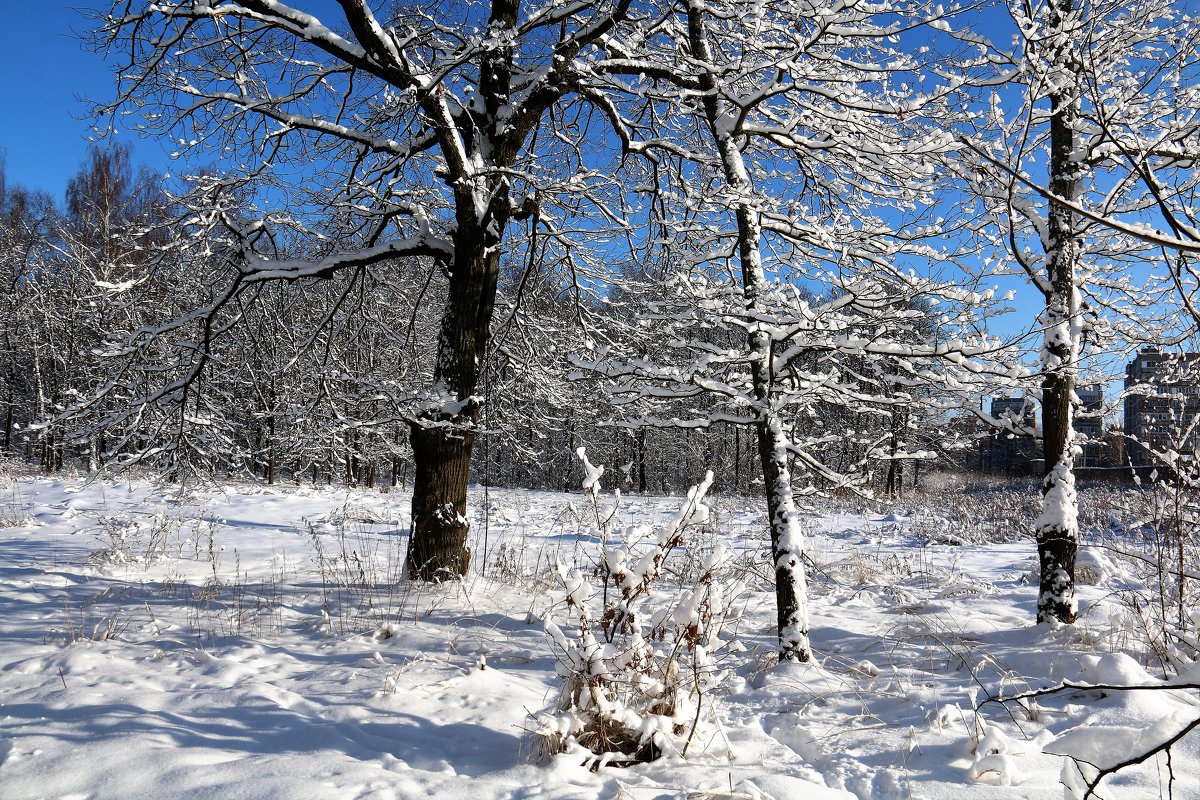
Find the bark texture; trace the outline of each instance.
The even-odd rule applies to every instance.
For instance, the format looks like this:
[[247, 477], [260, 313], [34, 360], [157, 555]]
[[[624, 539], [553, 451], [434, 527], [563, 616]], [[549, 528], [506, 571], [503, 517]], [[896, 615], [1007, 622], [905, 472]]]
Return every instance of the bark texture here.
[[[1075, 563], [1078, 546], [1077, 498], [1075, 489], [1073, 425], [1077, 363], [1082, 335], [1079, 278], [1081, 247], [1078, 216], [1066, 207], [1052, 204], [1048, 212], [1047, 285], [1043, 290], [1046, 306], [1043, 321], [1045, 328], [1042, 356], [1042, 422], [1045, 471], [1043, 486], [1043, 509], [1035, 525], [1040, 569], [1037, 621], [1072, 623], [1076, 619]], [[1079, 197], [1081, 177], [1077, 156], [1079, 141], [1075, 127], [1079, 117], [1079, 67], [1071, 36], [1075, 11], [1072, 0], [1051, 0], [1049, 20], [1053, 36], [1049, 53], [1053, 66], [1055, 89], [1051, 95], [1049, 176], [1051, 193], [1073, 202]]]
[[411, 436], [415, 465], [415, 477], [412, 507], [413, 530], [407, 557], [410, 576], [429, 581], [460, 576], [468, 570], [470, 553], [467, 543], [469, 528], [466, 515], [466, 489], [474, 438], [471, 434], [447, 435], [445, 429], [413, 427]]

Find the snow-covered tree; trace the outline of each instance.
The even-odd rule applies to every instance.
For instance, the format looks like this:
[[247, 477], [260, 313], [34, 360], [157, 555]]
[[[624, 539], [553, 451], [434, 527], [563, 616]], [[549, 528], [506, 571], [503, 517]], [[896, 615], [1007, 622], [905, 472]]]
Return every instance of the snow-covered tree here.
[[590, 178], [573, 148], [544, 148], [534, 159], [530, 142], [565, 131], [562, 103], [574, 94], [579, 66], [604, 56], [600, 45], [630, 10], [629, 0], [598, 0], [570, 5], [503, 0], [448, 4], [398, 4], [384, 8], [359, 0], [338, 0], [339, 13], [323, 20], [285, 2], [177, 0], [165, 3], [116, 3], [95, 36], [118, 66], [116, 102], [101, 113], [137, 107], [150, 131], [175, 138], [182, 153], [221, 160], [222, 174], [199, 176], [190, 200], [195, 241], [214, 241], [211, 299], [173, 331], [193, 326], [178, 374], [147, 398], [182, 397], [197, 388], [215, 340], [236, 323], [238, 300], [264, 282], [309, 280], [385, 266], [401, 271], [435, 263], [445, 284], [432, 374], [422, 393], [406, 402], [415, 472], [409, 571], [426, 579], [462, 574], [468, 566], [466, 488], [480, 409], [479, 382], [487, 356], [499, 274], [511, 221], [527, 218], [561, 194], [574, 197]]
[[[677, 398], [715, 392], [735, 407], [703, 414], [704, 424], [725, 420], [754, 426], [766, 495], [775, 570], [781, 659], [810, 658], [800, 529], [793, 494], [793, 465], [834, 482], [848, 482], [813, 451], [793, 436], [793, 405], [812, 407], [816, 397], [869, 414], [859, 381], [874, 381], [830, 360], [802, 366], [801, 353], [844, 353], [837, 336], [873, 338], [872, 324], [905, 326], [905, 314], [876, 294], [906, 284], [904, 263], [927, 263], [941, 255], [917, 242], [944, 226], [920, 217], [934, 197], [934, 157], [949, 147], [946, 116], [957, 112], [949, 101], [989, 55], [985, 47], [954, 60], [940, 53], [936, 72], [929, 44], [948, 24], [941, 8], [886, 3], [867, 9], [835, 3], [745, 3], [679, 4], [667, 13], [622, 27], [607, 45], [613, 55], [594, 71], [606, 77], [607, 109], [626, 149], [648, 159], [647, 181], [674, 210], [660, 214], [676, 232], [663, 256], [669, 270], [736, 275], [737, 291], [718, 279], [710, 290], [684, 280], [682, 292], [698, 313], [686, 325], [740, 328], [743, 342], [734, 350], [686, 337], [701, 355], [681, 369], [616, 351], [610, 373], [675, 384], [667, 395]], [[811, 307], [776, 283], [815, 284], [825, 299]], [[840, 312], [888, 309], [856, 329]], [[666, 322], [677, 309], [650, 323], [656, 332], [677, 331]], [[878, 456], [885, 448], [864, 444], [864, 451]], [[600, 357], [590, 366], [606, 369]]]
[[1037, 323], [1041, 333], [1041, 433], [1045, 463], [1043, 511], [1035, 523], [1041, 572], [1037, 620], [1071, 622], [1075, 620], [1074, 565], [1079, 536], [1073, 464], [1076, 448], [1073, 420], [1078, 402], [1075, 392], [1089, 345], [1094, 352], [1179, 333], [1178, 318], [1149, 316], [1156, 305], [1167, 304], [1181, 272], [1147, 270], [1146, 264], [1163, 260], [1137, 233], [1158, 198], [1180, 198], [1194, 191], [1194, 177], [1179, 169], [1197, 149], [1195, 112], [1185, 98], [1194, 96], [1197, 58], [1195, 29], [1179, 4], [1164, 0], [1149, 2], [1051, 0], [1013, 4], [1010, 9], [1019, 34], [1013, 78], [1023, 89], [1020, 112], [1006, 116], [1003, 97], [993, 96], [989, 123], [970, 148], [982, 158], [977, 189], [995, 216], [1008, 253], [1041, 294], [1045, 305]]
[[[809, 651], [798, 511], [792, 496], [845, 488], [871, 493], [871, 467], [878, 462], [898, 463], [930, 456], [916, 441], [899, 436], [893, 418], [911, 409], [930, 418], [953, 409], [962, 412], [982, 386], [1010, 383], [1014, 376], [999, 363], [1007, 353], [999, 341], [971, 335], [977, 306], [986, 306], [992, 298], [912, 276], [901, 286], [863, 280], [843, 283], [825, 297], [811, 297], [788, 285], [768, 284], [748, 309], [742, 285], [729, 280], [695, 274], [674, 279], [666, 292], [653, 284], [630, 325], [629, 338], [650, 334], [664, 346], [639, 358], [615, 342], [607, 343], [576, 364], [608, 379], [607, 387], [624, 425], [654, 429], [669, 428], [705, 430], [726, 425], [761, 428], [766, 414], [777, 428], [758, 438], [776, 442], [787, 483], [769, 486], [768, 512], [789, 513], [782, 525], [772, 519], [772, 537], [795, 535], [793, 540], [772, 538], [776, 568], [792, 581], [777, 587], [782, 657], [806, 661]], [[763, 331], [769, 353], [769, 376], [765, 384], [755, 383], [755, 355], [743, 343], [747, 331]], [[906, 295], [941, 304], [945, 329], [929, 333], [925, 307], [904, 300]], [[778, 560], [794, 542], [797, 564]]]
[[7, 183], [4, 162], [0, 158], [0, 360], [0, 412], [1, 418], [0, 447], [6, 456], [13, 456], [18, 452], [17, 428], [28, 423], [36, 416], [37, 390], [33, 365], [36, 344], [33, 332], [38, 320], [39, 309], [32, 300], [38, 286], [33, 278], [38, 266], [46, 256], [54, 219], [53, 203], [49, 197]]

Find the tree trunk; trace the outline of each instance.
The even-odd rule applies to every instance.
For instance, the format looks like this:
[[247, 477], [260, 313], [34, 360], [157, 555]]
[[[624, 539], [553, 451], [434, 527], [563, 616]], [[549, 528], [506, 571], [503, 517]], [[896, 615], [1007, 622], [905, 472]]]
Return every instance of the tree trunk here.
[[446, 436], [444, 428], [422, 428], [414, 426], [411, 437], [415, 471], [412, 505], [413, 528], [407, 559], [409, 576], [428, 581], [458, 577], [466, 573], [469, 563], [470, 552], [467, 543], [469, 525], [466, 515], [467, 498], [466, 491], [474, 436], [468, 433]]
[[731, 428], [733, 436], [734, 444], [733, 467], [734, 471], [733, 482], [735, 493], [740, 493], [741, 489], [741, 443], [740, 428], [734, 424]]
[[893, 409], [890, 413], [890, 457], [888, 466], [886, 491], [891, 499], [900, 499], [903, 495], [904, 473], [904, 463], [897, 458], [900, 448], [900, 432], [907, 426], [907, 420], [900, 411]]
[[266, 475], [268, 485], [274, 485], [276, 481], [276, 430], [275, 417], [277, 406], [277, 396], [275, 388], [274, 379], [272, 379], [269, 388], [269, 393], [267, 424], [267, 454]]
[[12, 433], [14, 425], [14, 410], [12, 398], [10, 394], [10, 400], [7, 406], [5, 414], [3, 445], [3, 451], [7, 454], [11, 454], [12, 450], [11, 444], [12, 440]]
[[[567, 442], [566, 453], [577, 453], [576, 434], [573, 417], [568, 410], [566, 422]], [[564, 492], [568, 492], [573, 485], [579, 485], [573, 478], [573, 471], [564, 468], [559, 489]]]
[[[486, 45], [479, 53], [477, 101], [458, 120], [442, 95], [428, 93], [422, 103], [445, 158], [445, 180], [453, 194], [455, 221], [452, 238], [453, 256], [448, 266], [448, 290], [441, 323], [431, 396], [424, 412], [410, 425], [415, 477], [412, 502], [412, 528], [406, 565], [410, 577], [429, 581], [464, 575], [470, 562], [467, 538], [469, 527], [465, 514], [470, 461], [482, 399], [475, 394], [487, 352], [505, 229], [513, 214], [507, 169], [512, 166], [533, 126], [513, 119], [512, 69], [520, 0], [491, 0]], [[542, 110], [526, 119], [540, 119]]]
[[637, 444], [637, 457], [638, 491], [639, 495], [645, 495], [647, 492], [647, 463], [646, 440], [646, 429], [643, 427], [638, 429]]
[[475, 395], [486, 353], [497, 287], [501, 237], [508, 220], [508, 192], [504, 184], [495, 191], [487, 214], [476, 214], [469, 199], [460, 199], [454, 258], [434, 373], [434, 392], [441, 405], [428, 411], [411, 426], [414, 475], [412, 506], [412, 530], [407, 559], [409, 577], [432, 582], [464, 575], [469, 565], [467, 506], [467, 491], [475, 427], [479, 419], [481, 398]]
[[[1075, 563], [1079, 542], [1073, 456], [1073, 421], [1077, 362], [1082, 332], [1078, 270], [1080, 247], [1077, 214], [1062, 206], [1052, 204], [1048, 213], [1047, 279], [1044, 344], [1042, 351], [1042, 419], [1044, 459], [1043, 508], [1035, 524], [1040, 570], [1037, 621], [1072, 623], [1076, 620]], [[1058, 82], [1051, 99], [1049, 178], [1051, 193], [1073, 202], [1079, 197], [1080, 167], [1076, 162], [1078, 139], [1075, 127], [1079, 112], [1078, 66], [1068, 26], [1074, 0], [1052, 0], [1049, 19], [1055, 40], [1049, 54], [1068, 74]]]
[[812, 657], [809, 635], [805, 570], [802, 560], [803, 539], [793, 498], [786, 437], [778, 416], [771, 415], [756, 426], [766, 492], [767, 510], [775, 569], [779, 654], [780, 660], [809, 661]]
[[[747, 333], [753, 393], [758, 404], [756, 430], [765, 491], [776, 580], [779, 660], [784, 661], [810, 661], [812, 656], [809, 638], [805, 572], [802, 560], [803, 541], [793, 497], [788, 456], [788, 439], [775, 405], [772, 342], [769, 334], [755, 323]], [[754, 189], [735, 133], [728, 125], [727, 109], [722, 102], [712, 72], [702, 71], [699, 75], [707, 123], [721, 157], [723, 172], [736, 218], [743, 295], [748, 318], [753, 318], [769, 285], [762, 266], [761, 244], [762, 232], [760, 212], [754, 200]], [[713, 62], [703, 16], [706, 12], [700, 4], [687, 6], [690, 54], [705, 65]]]
[[1077, 500], [1072, 463], [1072, 415], [1073, 375], [1052, 372], [1045, 375], [1043, 382], [1043, 444], [1046, 467], [1043, 483], [1043, 508], [1036, 523], [1036, 532], [1040, 571], [1039, 595], [1037, 602], [1037, 621], [1074, 623], [1077, 612], [1074, 575], [1078, 544]]

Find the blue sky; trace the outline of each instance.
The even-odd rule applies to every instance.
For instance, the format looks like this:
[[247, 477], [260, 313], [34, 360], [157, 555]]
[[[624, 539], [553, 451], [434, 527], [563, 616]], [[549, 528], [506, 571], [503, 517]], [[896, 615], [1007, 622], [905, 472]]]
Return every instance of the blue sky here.
[[[80, 37], [94, 24], [85, 14], [109, 11], [110, 0], [1, 0], [7, 13], [0, 34], [0, 151], [4, 151], [8, 183], [48, 192], [61, 204], [68, 180], [80, 169], [93, 135], [88, 100], [107, 100], [113, 95], [113, 73], [100, 56], [85, 50]], [[993, 333], [1010, 335], [1027, 328], [1036, 315], [1040, 304], [1037, 294], [1023, 279], [1008, 279], [999, 283], [1019, 291], [1015, 311], [991, 322]], [[117, 132], [118, 140], [132, 141], [135, 161], [161, 172], [170, 171], [169, 149], [156, 141], [142, 138], [133, 130]], [[300, 4], [318, 12], [327, 0], [300, 0]]]
[[[92, 137], [90, 100], [108, 100], [115, 90], [112, 72], [99, 55], [86, 51], [81, 38], [95, 22], [86, 15], [109, 11], [111, 0], [2, 0], [6, 13], [0, 35], [0, 151], [4, 151], [8, 183], [48, 192], [61, 203], [67, 181], [80, 169]], [[144, 139], [131, 129], [117, 132], [117, 139], [133, 143], [135, 161], [162, 172], [170, 171], [168, 148], [154, 140]], [[1007, 332], [1024, 327], [1033, 315], [1030, 289], [1022, 286], [1021, 313], [1007, 316], [994, 327]], [[319, 13], [328, 0], [300, 0], [300, 5]]]
[[[80, 10], [109, 8], [108, 0], [3, 0], [5, 20], [0, 29], [0, 142], [0, 150], [5, 151], [8, 183], [46, 191], [61, 200], [67, 180], [79, 169], [90, 143], [90, 106], [80, 98], [108, 99], [113, 93], [113, 76], [100, 57], [84, 50], [79, 36], [92, 25]], [[133, 140], [135, 160], [159, 169], [166, 169], [167, 155], [158, 143], [141, 139], [133, 132], [118, 132], [118, 138]]]
[[[5, 156], [8, 183], [47, 192], [61, 203], [68, 180], [79, 170], [92, 140], [90, 100], [109, 100], [115, 91], [113, 74], [100, 55], [86, 51], [81, 37], [95, 24], [89, 16], [108, 12], [111, 0], [1, 0], [7, 13], [0, 31], [0, 147]], [[161, 172], [170, 171], [169, 147], [154, 140], [141, 138], [134, 130], [117, 131], [118, 140], [132, 141], [135, 161]], [[1028, 320], [1022, 315], [1009, 315], [996, 327], [1007, 330], [1021, 328]], [[328, 0], [300, 0], [299, 4], [320, 14]]]

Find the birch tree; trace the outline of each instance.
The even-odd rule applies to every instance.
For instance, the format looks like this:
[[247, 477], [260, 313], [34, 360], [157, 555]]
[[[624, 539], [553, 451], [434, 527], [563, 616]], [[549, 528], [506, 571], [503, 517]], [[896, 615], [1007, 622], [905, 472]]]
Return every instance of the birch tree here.
[[[691, 254], [686, 266], [702, 271], [726, 269], [737, 276], [741, 308], [713, 310], [717, 317], [744, 326], [745, 354], [728, 358], [747, 367], [748, 390], [730, 389], [745, 405], [727, 421], [753, 424], [763, 477], [776, 583], [780, 659], [805, 661], [811, 657], [804, 585], [803, 544], [793, 492], [793, 462], [817, 473], [827, 469], [797, 444], [784, 409], [792, 402], [786, 388], [801, 345], [779, 331], [804, 327], [805, 312], [786, 323], [776, 316], [775, 281], [824, 282], [853, 298], [857, 279], [875, 272], [894, 275], [904, 258], [938, 258], [932, 249], [919, 246], [919, 229], [936, 230], [938, 223], [902, 231], [886, 219], [918, 218], [933, 196], [933, 158], [946, 149], [950, 138], [927, 125], [925, 115], [953, 113], [947, 101], [990, 56], [987, 47], [972, 48], [962, 59], [944, 60], [942, 73], [927, 69], [931, 51], [924, 41], [948, 25], [940, 8], [885, 3], [866, 9], [851, 4], [785, 1], [772, 3], [683, 3], [609, 40], [610, 58], [596, 69], [614, 78], [607, 91], [625, 99], [605, 105], [625, 147], [648, 158], [652, 176], [667, 176], [667, 194], [682, 210], [672, 224], [684, 226]], [[860, 400], [849, 383], [831, 381], [830, 390], [852, 405]], [[715, 387], [700, 371], [682, 370], [676, 380]], [[724, 353], [710, 352], [709, 363], [726, 363]], [[661, 380], [670, 376], [650, 370], [644, 377]], [[899, 43], [914, 33], [921, 42]]]

